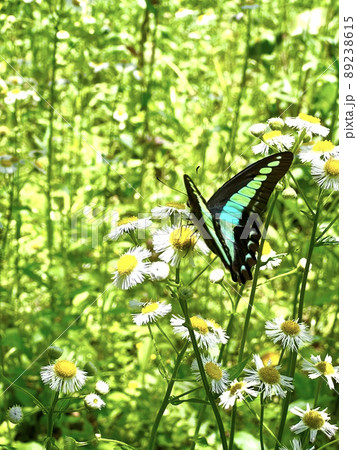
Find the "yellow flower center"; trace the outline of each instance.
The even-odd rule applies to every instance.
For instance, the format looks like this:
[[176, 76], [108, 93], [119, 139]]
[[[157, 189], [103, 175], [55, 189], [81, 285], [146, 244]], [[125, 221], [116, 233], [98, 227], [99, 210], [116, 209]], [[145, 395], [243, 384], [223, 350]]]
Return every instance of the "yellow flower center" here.
[[268, 241], [265, 240], [263, 246], [262, 255], [266, 256], [270, 254], [272, 250], [272, 249]]
[[41, 168], [39, 169], [43, 169], [43, 165], [38, 161], [34, 161], [36, 162], [34, 163], [36, 167]]
[[211, 319], [209, 319], [209, 323], [211, 324], [212, 328], [220, 329], [221, 327], [215, 320]]
[[209, 330], [208, 331], [208, 326], [205, 320], [199, 317], [195, 316], [194, 316], [190, 318], [190, 322], [193, 329], [197, 330], [200, 334], [207, 334]]
[[242, 389], [246, 383], [245, 384], [242, 380], [242, 382], [238, 382], [231, 386], [230, 389], [230, 394], [233, 395], [238, 391]]
[[303, 113], [301, 113], [297, 116], [304, 121], [314, 124], [320, 124], [320, 119], [310, 115]]
[[274, 367], [270, 366], [266, 366], [258, 370], [258, 375], [261, 381], [265, 382], [263, 383], [271, 384], [271, 385], [279, 383], [280, 379], [280, 374], [278, 370]]
[[173, 248], [178, 251], [187, 251], [196, 244], [196, 238], [191, 229], [187, 227], [181, 227], [175, 229], [171, 232], [169, 240]]
[[139, 221], [137, 216], [132, 216], [130, 217], [124, 218], [118, 221], [118, 226], [125, 225], [131, 223]]
[[54, 371], [57, 376], [61, 378], [71, 378], [75, 376], [77, 372], [77, 369], [75, 364], [74, 363], [67, 360], [60, 360], [62, 361], [57, 361], [54, 366]]
[[150, 303], [144, 306], [141, 311], [142, 314], [146, 314], [154, 311], [158, 309], [159, 305], [157, 302], [153, 302], [155, 303]]
[[218, 381], [221, 380], [223, 373], [221, 368], [216, 364], [212, 362], [209, 362], [205, 364], [205, 370], [207, 374], [210, 378]]
[[167, 207], [174, 208], [179, 210], [183, 210], [185, 209], [185, 205], [183, 203], [173, 202], [168, 202], [164, 205]]
[[268, 141], [274, 138], [282, 135], [281, 131], [275, 130], [276, 131], [271, 131], [263, 135], [263, 140]]
[[14, 95], [16, 95], [20, 93], [21, 91], [20, 89], [16, 88], [13, 89], [9, 92]]
[[261, 357], [262, 361], [266, 367], [267, 366], [268, 366], [270, 360], [270, 364], [274, 366], [278, 365], [280, 357], [280, 354], [277, 352], [268, 352]]
[[335, 147], [335, 145], [331, 143], [333, 142], [326, 140], [328, 141], [323, 141], [315, 143], [312, 148], [312, 151], [317, 152], [327, 153], [332, 151]]
[[291, 336], [297, 336], [299, 333], [300, 332], [300, 328], [299, 324], [292, 320], [288, 320], [284, 322], [283, 322], [280, 327], [284, 334]]
[[311, 429], [318, 430], [324, 425], [325, 421], [321, 414], [317, 411], [311, 410], [307, 412], [306, 412], [303, 417], [302, 419], [305, 425]]
[[137, 260], [136, 256], [135, 256], [131, 254], [128, 254], [121, 256], [118, 261], [117, 268], [119, 275], [128, 275], [132, 273], [132, 272], [138, 264], [138, 260]]
[[12, 160], [10, 159], [1, 159], [0, 163], [2, 165], [0, 166], [7, 167], [11, 167], [12, 165]]
[[324, 168], [326, 174], [332, 177], [338, 177], [339, 175], [339, 160], [331, 158], [325, 163]]
[[321, 374], [326, 375], [331, 375], [335, 373], [335, 371], [332, 365], [332, 364], [329, 363], [325, 361], [322, 361], [317, 363], [316, 362], [315, 366], [319, 371]]

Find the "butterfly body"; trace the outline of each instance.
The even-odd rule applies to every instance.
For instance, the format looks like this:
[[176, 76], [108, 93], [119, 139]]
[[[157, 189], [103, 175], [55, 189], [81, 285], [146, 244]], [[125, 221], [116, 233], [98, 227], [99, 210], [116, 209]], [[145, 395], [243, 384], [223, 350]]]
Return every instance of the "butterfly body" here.
[[289, 169], [294, 155], [290, 152], [281, 152], [267, 157], [249, 166], [229, 180], [207, 201], [204, 198], [192, 180], [188, 175], [183, 175], [193, 221], [210, 250], [219, 256], [225, 266], [231, 272], [232, 280], [244, 283], [252, 278], [251, 268], [256, 264], [256, 253], [259, 247], [261, 221], [260, 217], [267, 205], [270, 196], [278, 182]]

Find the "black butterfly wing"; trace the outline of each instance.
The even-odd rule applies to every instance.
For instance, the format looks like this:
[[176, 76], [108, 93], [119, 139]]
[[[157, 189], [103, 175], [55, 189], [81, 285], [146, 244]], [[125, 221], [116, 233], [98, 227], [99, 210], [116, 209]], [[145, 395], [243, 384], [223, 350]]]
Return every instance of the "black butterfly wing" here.
[[279, 180], [284, 176], [289, 169], [294, 155], [290, 152], [284, 152], [269, 156], [249, 166], [228, 181], [207, 201], [206, 205], [211, 215], [213, 223], [221, 230], [217, 235], [221, 241], [222, 247], [228, 250], [227, 258], [232, 261], [230, 269], [234, 282], [238, 279], [243, 283], [252, 278], [251, 268], [257, 263], [255, 254], [259, 248], [261, 215], [266, 208], [270, 196]]
[[192, 180], [188, 175], [184, 175], [184, 181], [188, 197], [192, 220], [210, 250], [219, 256], [226, 267], [226, 268], [230, 270], [232, 266], [232, 262], [229, 251], [222, 236], [218, 222], [214, 220], [205, 200]]

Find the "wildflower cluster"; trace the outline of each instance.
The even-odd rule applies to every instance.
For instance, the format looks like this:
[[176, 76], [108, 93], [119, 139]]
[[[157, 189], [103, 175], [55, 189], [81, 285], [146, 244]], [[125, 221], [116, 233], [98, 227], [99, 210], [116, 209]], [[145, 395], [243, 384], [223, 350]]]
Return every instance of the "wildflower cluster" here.
[[255, 154], [266, 154], [272, 152], [289, 150], [297, 154], [302, 163], [311, 164], [311, 174], [313, 179], [322, 189], [327, 190], [331, 189], [337, 191], [339, 190], [339, 147], [334, 145], [330, 140], [318, 140], [317, 137], [326, 137], [329, 133], [329, 129], [321, 124], [320, 118], [305, 113], [301, 113], [296, 117], [289, 117], [284, 120], [281, 118], [272, 118], [268, 120], [266, 124], [262, 123], [256, 124], [250, 128], [250, 132], [255, 136], [259, 138], [261, 142], [251, 148]]

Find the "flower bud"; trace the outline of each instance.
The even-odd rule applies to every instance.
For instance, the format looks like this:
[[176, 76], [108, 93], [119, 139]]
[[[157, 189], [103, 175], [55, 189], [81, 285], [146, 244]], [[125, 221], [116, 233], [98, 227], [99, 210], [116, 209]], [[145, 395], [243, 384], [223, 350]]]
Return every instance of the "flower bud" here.
[[[307, 260], [306, 258], [303, 258], [299, 260], [298, 265], [299, 266], [297, 266], [299, 270], [303, 272], [304, 271], [306, 266]], [[310, 264], [309, 269], [310, 271], [312, 267], [312, 264]]]
[[47, 355], [48, 355], [50, 359], [56, 359], [60, 358], [60, 357], [63, 353], [63, 349], [57, 346], [49, 346], [47, 349]]
[[293, 199], [297, 198], [297, 194], [295, 190], [291, 187], [290, 186], [283, 190], [282, 194], [283, 198], [289, 199], [289, 198]]
[[183, 287], [179, 289], [178, 294], [180, 299], [185, 300], [189, 300], [192, 298], [193, 294], [193, 290], [189, 287]]
[[86, 363], [84, 367], [84, 371], [88, 373], [86, 374], [89, 376], [93, 376], [97, 373], [97, 369], [95, 365], [91, 362], [90, 361]]
[[22, 409], [19, 405], [15, 405], [15, 406], [10, 407], [7, 412], [7, 416], [10, 422], [14, 424], [17, 424], [21, 422], [23, 418], [23, 414]]
[[268, 123], [270, 128], [273, 130], [282, 130], [283, 126], [284, 128], [284, 123], [283, 119], [279, 118], [272, 118], [268, 119]]
[[262, 123], [258, 123], [251, 126], [249, 130], [252, 135], [256, 137], [262, 137], [266, 130], [266, 125]]
[[210, 273], [209, 278], [210, 282], [213, 283], [218, 283], [222, 281], [224, 277], [224, 271], [221, 269], [215, 269]]
[[312, 139], [312, 135], [311, 132], [306, 132], [306, 134], [305, 134], [303, 139], [303, 143], [310, 143]]
[[72, 450], [78, 448], [76, 440], [74, 438], [67, 436], [65, 436], [64, 439], [64, 444], [63, 449], [66, 450]]

